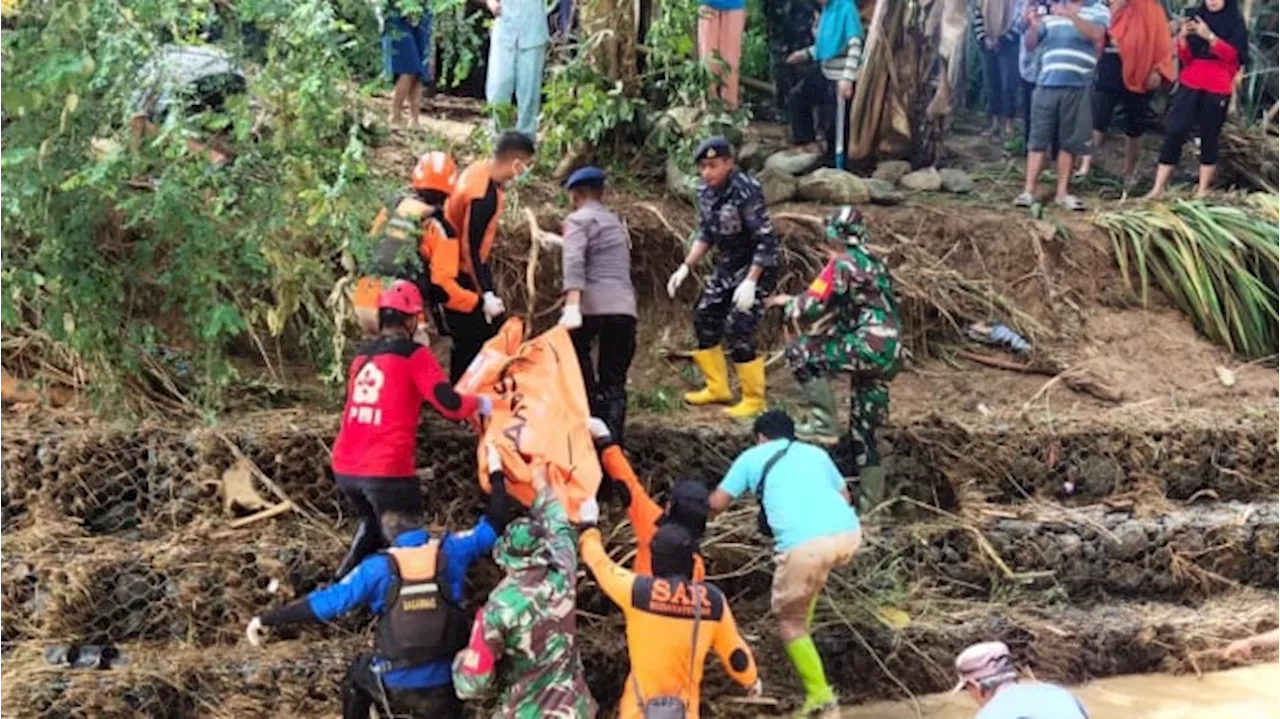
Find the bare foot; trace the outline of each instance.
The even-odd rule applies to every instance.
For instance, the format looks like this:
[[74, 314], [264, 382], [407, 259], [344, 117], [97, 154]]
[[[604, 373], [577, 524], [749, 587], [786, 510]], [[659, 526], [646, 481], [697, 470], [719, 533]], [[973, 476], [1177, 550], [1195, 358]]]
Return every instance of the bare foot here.
[[1162, 199], [1163, 195], [1163, 191], [1159, 191], [1153, 188], [1153, 189], [1143, 196], [1143, 200], [1155, 200]]

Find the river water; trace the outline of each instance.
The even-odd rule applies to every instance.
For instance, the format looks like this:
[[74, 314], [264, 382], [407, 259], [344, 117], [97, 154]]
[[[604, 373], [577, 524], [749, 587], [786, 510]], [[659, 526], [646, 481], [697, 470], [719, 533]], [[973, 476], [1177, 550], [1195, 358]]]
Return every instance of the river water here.
[[[1280, 718], [1280, 663], [1266, 663], [1207, 674], [1202, 676], [1138, 675], [1102, 679], [1072, 689], [1088, 709], [1090, 719], [1259, 719]], [[966, 694], [929, 696], [920, 699], [920, 714], [911, 701], [869, 704], [842, 711], [842, 719], [972, 719], [977, 707]]]

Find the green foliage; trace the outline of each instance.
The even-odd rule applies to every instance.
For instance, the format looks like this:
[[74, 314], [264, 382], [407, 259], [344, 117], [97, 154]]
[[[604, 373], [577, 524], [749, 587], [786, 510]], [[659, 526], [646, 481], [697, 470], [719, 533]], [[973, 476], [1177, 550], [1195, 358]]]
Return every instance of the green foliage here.
[[743, 76], [766, 81], [771, 80], [771, 61], [766, 30], [767, 22], [764, 10], [764, 0], [748, 0], [746, 27], [743, 39], [740, 71]]
[[549, 67], [543, 86], [545, 98], [540, 122], [546, 134], [542, 145], [547, 149], [539, 155], [553, 162], [578, 142], [598, 146], [622, 127], [630, 125], [644, 106], [643, 101], [626, 95], [620, 82], [611, 82], [594, 68], [589, 45], [580, 47], [575, 56], [563, 63]]
[[[81, 4], [28, 3], [14, 28], [4, 34], [3, 222], [3, 328], [6, 335], [38, 334], [69, 350], [102, 398], [117, 399], [128, 382], [144, 374], [145, 359], [160, 343], [177, 347], [190, 360], [179, 390], [199, 405], [216, 407], [235, 376], [232, 349], [252, 347], [270, 366], [272, 337], [321, 365], [334, 362], [334, 325], [325, 301], [340, 270], [338, 258], [348, 238], [361, 236], [376, 197], [368, 181], [358, 96], [348, 80], [356, 73], [347, 55], [355, 43], [354, 27], [323, 0], [251, 0], [230, 6], [206, 0], [93, 0]], [[212, 18], [223, 32], [219, 43], [246, 69], [248, 94], [228, 102], [224, 112], [186, 116], [179, 106], [132, 153], [128, 121], [140, 66], [170, 37], [192, 42]], [[217, 170], [187, 139], [197, 139], [230, 151], [235, 160]], [[258, 30], [252, 53], [246, 40], [248, 26]]]
[[1280, 272], [1280, 236], [1277, 232], [1277, 196], [1261, 194], [1253, 196], [1249, 207], [1215, 205], [1200, 201], [1179, 201], [1147, 209], [1101, 214], [1097, 222], [1109, 232], [1116, 258], [1129, 290], [1134, 291], [1135, 276], [1141, 301], [1146, 305], [1153, 279], [1207, 337], [1242, 355], [1258, 357], [1276, 354], [1278, 340], [1277, 277]]
[[492, 23], [481, 9], [467, 13], [468, 6], [465, 0], [431, 0], [430, 4], [433, 14], [432, 41], [440, 49], [439, 58], [440, 65], [435, 73], [439, 86], [456, 87], [470, 76], [479, 60], [485, 41], [485, 31]]

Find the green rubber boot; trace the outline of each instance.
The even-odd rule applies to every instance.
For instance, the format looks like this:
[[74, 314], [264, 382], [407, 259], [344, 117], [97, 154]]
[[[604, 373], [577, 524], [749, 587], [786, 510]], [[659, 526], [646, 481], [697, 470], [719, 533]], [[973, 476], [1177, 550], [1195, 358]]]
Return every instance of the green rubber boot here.
[[796, 428], [797, 439], [817, 443], [834, 444], [839, 440], [835, 393], [829, 380], [820, 377], [811, 380], [803, 385], [810, 408], [807, 420], [800, 423]]
[[885, 501], [886, 487], [886, 473], [883, 467], [877, 465], [862, 468], [859, 473], [859, 504], [861, 513], [865, 515], [871, 512], [871, 510]]

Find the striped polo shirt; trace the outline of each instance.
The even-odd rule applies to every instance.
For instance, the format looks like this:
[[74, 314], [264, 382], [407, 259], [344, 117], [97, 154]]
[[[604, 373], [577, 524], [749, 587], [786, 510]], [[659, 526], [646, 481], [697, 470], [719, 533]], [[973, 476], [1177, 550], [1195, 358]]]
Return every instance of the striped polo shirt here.
[[[1079, 32], [1070, 18], [1050, 14], [1042, 19], [1038, 47], [1041, 51], [1041, 64], [1037, 84], [1041, 87], [1089, 87], [1099, 57], [1095, 43]], [[1080, 20], [1097, 25], [1105, 30], [1109, 27], [1111, 18], [1109, 8], [1095, 0], [1086, 0], [1086, 4], [1079, 10]]]

